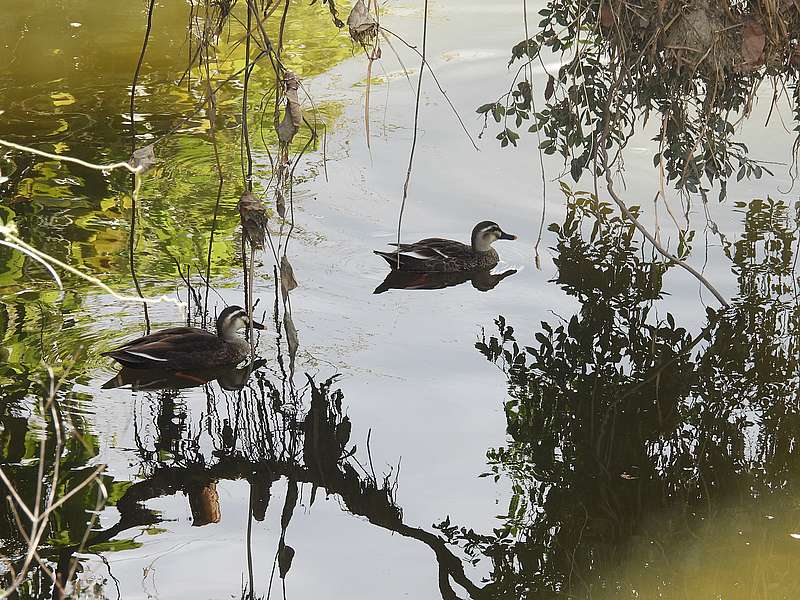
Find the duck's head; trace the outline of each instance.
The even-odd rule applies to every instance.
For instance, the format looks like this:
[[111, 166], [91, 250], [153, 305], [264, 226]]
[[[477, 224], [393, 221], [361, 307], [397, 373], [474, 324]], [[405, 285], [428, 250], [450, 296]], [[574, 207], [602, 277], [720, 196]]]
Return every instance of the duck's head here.
[[484, 252], [489, 250], [492, 243], [499, 239], [510, 240], [516, 239], [515, 235], [505, 233], [495, 222], [489, 221], [482, 221], [475, 226], [472, 232], [471, 243], [473, 250], [480, 252]]
[[[250, 322], [246, 311], [242, 308], [238, 306], [229, 306], [222, 311], [219, 315], [216, 322], [217, 332], [220, 338], [228, 339], [235, 336], [237, 331], [246, 327]], [[265, 329], [264, 325], [256, 321], [252, 321], [253, 328], [258, 329]]]

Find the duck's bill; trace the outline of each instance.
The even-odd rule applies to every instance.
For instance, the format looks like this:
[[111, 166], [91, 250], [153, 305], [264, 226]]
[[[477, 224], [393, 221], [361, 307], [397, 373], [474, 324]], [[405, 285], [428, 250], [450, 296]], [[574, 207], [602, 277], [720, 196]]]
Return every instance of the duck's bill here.
[[500, 238], [498, 239], [507, 240], [516, 240], [518, 236], [511, 234], [509, 234], [505, 232], [501, 232]]
[[254, 321], [251, 322], [253, 328], [259, 330], [263, 330], [267, 328], [264, 324]]

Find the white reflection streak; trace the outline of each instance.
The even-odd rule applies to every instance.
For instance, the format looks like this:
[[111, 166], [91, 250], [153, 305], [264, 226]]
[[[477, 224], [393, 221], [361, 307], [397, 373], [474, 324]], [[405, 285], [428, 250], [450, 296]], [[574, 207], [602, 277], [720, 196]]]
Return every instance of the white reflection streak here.
[[[61, 280], [51, 265], [55, 265], [100, 288], [118, 300], [125, 302], [140, 302], [150, 304], [165, 302], [172, 303], [183, 311], [186, 307], [185, 303], [176, 298], [163, 295], [158, 297], [145, 297], [124, 295], [114, 291], [107, 285], [97, 278], [87, 274], [31, 246], [17, 237], [18, 231], [15, 225], [11, 224], [0, 224], [0, 235], [4, 236], [6, 241], [0, 240], [0, 244], [11, 247], [33, 258], [44, 265], [62, 292], [63, 288]], [[37, 155], [54, 160], [74, 163], [96, 171], [107, 172], [120, 168], [125, 169], [135, 176], [134, 198], [138, 193], [141, 183], [140, 177], [146, 167], [141, 164], [134, 166], [128, 162], [118, 162], [103, 165], [92, 163], [68, 156], [49, 153], [44, 151], [0, 139], [0, 146], [4, 146], [24, 152]]]
[[[35, 254], [30, 252], [25, 248], [16, 244], [2, 240], [0, 240], [0, 244], [16, 250], [32, 258], [41, 264], [46, 268], [60, 290], [63, 291], [63, 285], [59, 276], [50, 264]], [[4, 227], [0, 227], [0, 232], [5, 234]]]

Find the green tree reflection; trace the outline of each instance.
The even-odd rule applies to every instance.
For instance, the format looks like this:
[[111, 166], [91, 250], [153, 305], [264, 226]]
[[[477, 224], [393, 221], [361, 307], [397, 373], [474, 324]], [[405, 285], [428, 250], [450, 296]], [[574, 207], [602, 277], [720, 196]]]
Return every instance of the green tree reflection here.
[[557, 237], [557, 283], [580, 302], [580, 310], [568, 319], [542, 324], [534, 345], [523, 347], [503, 317], [497, 318], [498, 335], [482, 339], [476, 347], [508, 375], [507, 425], [508, 445], [488, 452], [492, 476], [509, 478], [514, 492], [502, 526], [487, 536], [444, 522], [437, 527], [472, 557], [489, 557], [493, 567], [484, 593], [495, 598], [799, 597], [800, 577], [792, 565], [800, 549], [791, 534], [797, 531], [798, 460], [796, 450], [800, 428], [798, 341], [800, 319], [794, 246], [798, 226], [785, 203], [767, 198], [739, 206], [745, 210], [745, 232], [737, 242], [724, 244], [739, 283], [739, 296], [728, 311], [706, 311], [704, 329], [695, 336], [658, 309], [663, 277], [671, 265], [647, 258], [629, 227], [586, 193], [571, 196], [564, 225], [550, 227]]

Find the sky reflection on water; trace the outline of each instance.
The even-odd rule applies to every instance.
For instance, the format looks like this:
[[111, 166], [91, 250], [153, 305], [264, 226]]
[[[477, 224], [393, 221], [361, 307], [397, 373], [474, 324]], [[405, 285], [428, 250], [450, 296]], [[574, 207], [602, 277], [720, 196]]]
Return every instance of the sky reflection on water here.
[[[710, 206], [721, 235], [699, 234], [692, 257], [735, 303], [729, 314], [711, 316], [715, 305], [686, 274], [660, 264], [611, 224], [602, 240], [590, 240], [592, 214], [584, 205], [570, 222], [557, 183], [549, 183], [545, 236], [542, 272], [532, 266], [541, 186], [532, 137], [515, 150], [501, 150], [488, 138], [475, 153], [432, 83], [425, 88], [419, 145], [403, 233], [410, 240], [436, 235], [459, 240], [481, 218], [509, 224], [522, 239], [498, 248], [502, 261], [489, 280], [389, 282], [384, 294], [386, 265], [370, 251], [393, 239], [410, 138], [413, 95], [393, 59], [385, 58], [391, 84], [372, 87], [372, 154], [363, 140], [364, 64], [344, 34], [336, 36], [324, 5], [293, 12], [291, 55], [329, 128], [325, 151], [315, 146], [296, 184], [297, 229], [289, 253], [300, 284], [291, 299], [301, 343], [294, 378], [289, 377], [286, 340], [262, 336], [258, 369], [186, 389], [162, 388], [159, 376], [131, 388], [102, 388], [116, 373], [97, 353], [142, 332], [141, 312], [70, 278], [61, 297], [41, 268], [0, 248], [0, 443], [3, 466], [30, 496], [38, 478], [38, 439], [52, 440], [52, 422], [39, 412], [43, 360], [66, 378], [57, 399], [82, 440], [72, 439], [61, 462], [65, 490], [102, 462], [108, 497], [76, 581], [86, 597], [185, 597], [235, 597], [250, 589], [259, 596], [282, 593], [281, 566], [289, 597], [388, 598], [533, 597], [795, 598], [800, 589], [792, 564], [798, 551], [794, 452], [798, 424], [796, 200], [778, 192], [786, 177], [730, 188], [728, 204]], [[125, 158], [129, 147], [126, 96], [141, 38], [142, 6], [121, 4], [111, 25], [89, 2], [62, 8], [19, 2], [0, 27], [2, 40], [28, 30], [0, 71], [0, 137], [96, 161]], [[127, 258], [130, 180], [3, 151], [0, 218], [14, 221], [29, 242], [130, 292]], [[180, 275], [202, 273], [216, 192], [207, 122], [200, 114], [158, 148], [159, 163], [146, 177], [140, 209], [139, 277], [146, 291], [187, 293]], [[503, 88], [509, 47], [521, 37], [516, 2], [434, 2], [431, 19], [431, 63], [472, 132], [481, 126], [473, 110]], [[173, 128], [197, 101], [197, 92], [174, 86], [185, 61], [185, 5], [161, 5], [137, 115], [142, 142]], [[235, 98], [220, 98], [219, 136], [227, 179], [213, 250], [211, 309], [241, 302], [236, 201], [241, 191]], [[42, 554], [54, 565], [67, 564], [96, 499], [87, 489], [56, 513]], [[650, 155], [629, 158], [627, 193], [645, 207], [653, 195]], [[258, 258], [256, 296], [269, 317], [276, 293], [270, 254]], [[386, 23], [410, 40], [418, 37], [418, 6], [390, 8]], [[2, 552], [17, 559], [25, 546], [7, 509], [0, 530]], [[52, 584], [37, 571], [20, 596], [49, 598]], [[150, 315], [158, 328], [181, 321], [180, 312], [164, 304]], [[755, 142], [752, 148], [771, 159], [778, 145]], [[555, 333], [561, 325], [566, 339], [554, 342], [543, 322]]]

